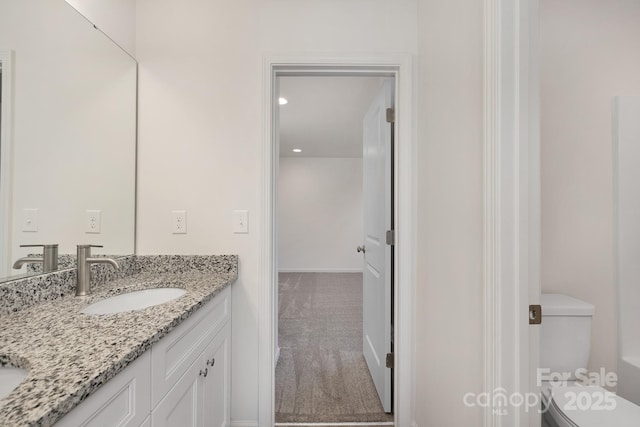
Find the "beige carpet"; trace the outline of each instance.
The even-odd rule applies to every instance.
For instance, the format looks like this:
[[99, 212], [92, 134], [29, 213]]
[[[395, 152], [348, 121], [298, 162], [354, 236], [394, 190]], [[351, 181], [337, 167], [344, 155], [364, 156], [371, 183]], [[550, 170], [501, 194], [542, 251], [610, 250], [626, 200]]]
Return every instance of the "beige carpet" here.
[[307, 422], [384, 422], [393, 421], [393, 415], [383, 413], [381, 404], [362, 354], [362, 275], [358, 273], [281, 273], [279, 277], [279, 343], [281, 351], [276, 371], [276, 423]]

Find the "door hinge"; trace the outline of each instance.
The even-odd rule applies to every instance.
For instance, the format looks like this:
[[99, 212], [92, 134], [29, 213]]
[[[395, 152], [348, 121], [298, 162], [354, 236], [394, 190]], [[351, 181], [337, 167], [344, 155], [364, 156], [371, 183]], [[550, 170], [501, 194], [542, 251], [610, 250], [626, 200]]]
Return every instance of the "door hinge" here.
[[394, 123], [395, 121], [395, 112], [393, 108], [387, 108], [386, 111], [386, 119], [387, 123]]
[[394, 364], [394, 353], [387, 353], [386, 358], [386, 368], [393, 368]]
[[529, 324], [532, 325], [538, 325], [542, 323], [542, 310], [541, 305], [529, 305]]
[[394, 245], [395, 243], [395, 230], [387, 230], [386, 233], [386, 244], [389, 245]]

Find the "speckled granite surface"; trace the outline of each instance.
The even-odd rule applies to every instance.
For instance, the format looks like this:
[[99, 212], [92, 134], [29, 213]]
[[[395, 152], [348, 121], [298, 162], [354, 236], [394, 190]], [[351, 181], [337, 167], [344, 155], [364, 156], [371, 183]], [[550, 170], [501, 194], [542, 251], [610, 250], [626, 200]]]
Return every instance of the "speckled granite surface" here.
[[[76, 268], [61, 270], [50, 273], [24, 277], [9, 281], [0, 284], [0, 315], [16, 312], [39, 303], [52, 300], [75, 293], [76, 275]], [[116, 271], [111, 266], [103, 264], [95, 264], [91, 266], [92, 284], [99, 284], [121, 277], [125, 277], [138, 272], [137, 259], [134, 255], [116, 258], [120, 268]], [[143, 261], [146, 257], [140, 257]]]
[[[92, 296], [76, 297], [72, 294], [49, 301], [44, 301], [25, 309], [0, 316], [0, 364], [8, 364], [29, 369], [29, 374], [25, 381], [6, 398], [0, 401], [0, 426], [45, 426], [54, 423], [130, 363], [237, 278], [237, 256], [152, 256], [148, 257], [132, 257], [125, 269], [130, 275], [94, 287]], [[79, 312], [87, 305], [106, 297], [132, 291], [158, 287], [182, 287], [188, 292], [176, 300], [139, 311], [109, 315], [86, 315]], [[97, 281], [106, 280], [103, 274]]]

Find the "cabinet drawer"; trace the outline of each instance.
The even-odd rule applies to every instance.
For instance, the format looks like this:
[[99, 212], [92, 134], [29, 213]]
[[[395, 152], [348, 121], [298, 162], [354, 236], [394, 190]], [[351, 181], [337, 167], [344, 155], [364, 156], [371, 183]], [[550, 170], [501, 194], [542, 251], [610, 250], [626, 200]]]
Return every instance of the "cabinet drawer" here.
[[150, 401], [150, 355], [147, 351], [124, 370], [109, 381], [64, 417], [56, 423], [56, 427], [100, 427], [105, 426], [130, 427], [137, 427], [141, 425], [151, 410]]
[[230, 286], [220, 293], [152, 347], [151, 352], [152, 380], [152, 408], [155, 407], [198, 357], [210, 341], [230, 319], [231, 299]]

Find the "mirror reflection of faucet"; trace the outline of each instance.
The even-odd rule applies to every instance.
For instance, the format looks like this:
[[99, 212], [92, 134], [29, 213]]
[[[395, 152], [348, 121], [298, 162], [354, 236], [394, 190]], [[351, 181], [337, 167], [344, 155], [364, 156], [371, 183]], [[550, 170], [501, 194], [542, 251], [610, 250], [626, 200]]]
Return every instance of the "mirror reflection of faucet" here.
[[77, 245], [77, 275], [76, 296], [83, 296], [91, 294], [90, 271], [91, 264], [105, 263], [112, 265], [115, 269], [119, 269], [119, 265], [114, 259], [105, 257], [91, 257], [91, 248], [93, 247], [102, 248], [102, 245], [91, 245], [85, 244], [83, 245]]
[[45, 273], [52, 272], [58, 269], [58, 244], [27, 244], [29, 245], [19, 245], [24, 248], [29, 247], [43, 247], [43, 257], [38, 257], [30, 256], [19, 258], [13, 265], [13, 269], [20, 269], [24, 264], [37, 263], [41, 263], [43, 267], [42, 270]]

